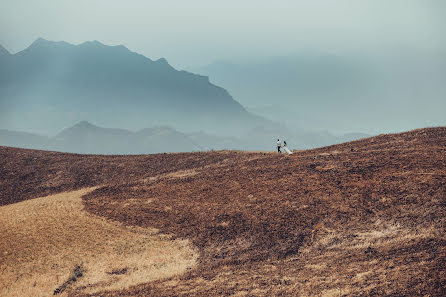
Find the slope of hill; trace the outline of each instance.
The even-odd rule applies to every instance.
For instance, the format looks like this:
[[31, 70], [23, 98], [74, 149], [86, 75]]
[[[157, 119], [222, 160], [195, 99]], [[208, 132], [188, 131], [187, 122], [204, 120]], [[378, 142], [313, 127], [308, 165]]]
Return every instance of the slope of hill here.
[[[444, 296], [446, 292], [446, 240], [444, 230], [446, 219], [446, 127], [414, 130], [406, 133], [384, 135], [317, 149], [297, 152], [290, 156], [267, 153], [249, 153], [232, 151], [134, 156], [86, 156], [8, 148], [0, 148], [0, 202], [8, 207], [36, 197], [97, 186], [83, 197], [85, 211], [132, 228], [137, 226], [145, 230], [155, 228], [174, 238], [188, 240], [198, 251], [197, 263], [186, 272], [131, 286], [121, 286], [121, 290], [96, 283], [73, 283], [67, 289], [68, 296], [88, 296], [92, 292], [104, 296], [298, 296]], [[13, 231], [1, 242], [0, 253], [9, 255], [1, 265], [20, 265], [21, 258], [14, 257], [10, 242], [18, 242]], [[116, 270], [129, 275], [124, 262]], [[98, 272], [90, 270], [85, 272], [85, 277]], [[16, 282], [8, 279], [7, 285]]]
[[6, 129], [0, 129], [0, 145], [16, 147], [22, 148], [37, 149], [47, 149], [48, 147], [49, 137], [39, 135], [31, 133], [22, 132], [5, 130]]
[[[79, 121], [83, 119], [99, 121], [102, 125], [136, 129], [157, 125], [169, 125], [184, 130], [205, 130], [222, 133], [233, 133], [236, 127], [242, 128], [265, 122], [250, 114], [222, 88], [210, 83], [207, 77], [176, 70], [163, 59], [153, 61], [122, 46], [107, 46], [95, 41], [74, 45], [64, 42], [54, 42], [39, 38], [26, 49], [13, 55], [1, 53], [0, 68], [0, 88], [2, 127], [10, 129], [11, 124], [26, 128], [32, 127], [51, 132], [52, 125], [65, 127], [68, 122]], [[223, 120], [227, 125], [220, 125]]]

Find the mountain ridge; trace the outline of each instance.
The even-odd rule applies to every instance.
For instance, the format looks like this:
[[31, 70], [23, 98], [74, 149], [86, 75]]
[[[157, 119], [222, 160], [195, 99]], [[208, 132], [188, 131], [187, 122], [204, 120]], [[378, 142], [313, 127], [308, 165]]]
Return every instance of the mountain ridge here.
[[[8, 125], [12, 122], [18, 123], [19, 130], [25, 130], [25, 124], [21, 124], [18, 118], [9, 119], [15, 114], [26, 113], [32, 126], [63, 126], [68, 123], [63, 121], [67, 114], [72, 118], [79, 114], [83, 114], [85, 119], [97, 121], [107, 126], [116, 125], [133, 130], [156, 125], [166, 125], [190, 131], [203, 129], [213, 133], [230, 135], [248, 127], [267, 123], [267, 121], [251, 114], [224, 89], [211, 83], [208, 77], [173, 68], [165, 58], [152, 60], [140, 54], [131, 51], [123, 45], [109, 46], [96, 41], [89, 41], [76, 45], [61, 41], [49, 41], [40, 37], [24, 50], [12, 55], [5, 55], [0, 70], [0, 94], [4, 108], [0, 114], [4, 119], [0, 124], [5, 128], [11, 129]], [[49, 124], [45, 124], [38, 120], [39, 115], [49, 109], [54, 109], [53, 113], [47, 116]]]

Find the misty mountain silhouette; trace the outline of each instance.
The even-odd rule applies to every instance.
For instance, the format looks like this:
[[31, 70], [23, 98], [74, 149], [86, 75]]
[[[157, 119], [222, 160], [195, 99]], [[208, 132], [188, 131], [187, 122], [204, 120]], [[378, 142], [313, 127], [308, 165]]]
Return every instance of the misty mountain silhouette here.
[[168, 127], [155, 127], [134, 132], [125, 129], [107, 128], [98, 127], [86, 121], [82, 121], [75, 125], [65, 129], [53, 137], [42, 136], [30, 133], [11, 131], [0, 129], [0, 145], [4, 145], [16, 147], [40, 149], [75, 153], [94, 154], [140, 154], [170, 152], [193, 151], [201, 150], [201, 147], [186, 135]]
[[175, 130], [168, 127], [156, 127], [135, 132], [123, 129], [109, 128], [104, 128], [96, 126], [86, 121], [81, 122], [64, 130], [53, 138], [50, 144], [50, 148], [60, 151], [82, 153], [111, 154], [135, 154], [152, 153], [169, 152], [196, 151], [201, 148], [194, 143], [185, 135]]
[[215, 62], [203, 67], [191, 68], [192, 72], [209, 76], [211, 82], [224, 87], [249, 111], [273, 120], [279, 118], [287, 125], [303, 129], [330, 130], [348, 131], [352, 129], [366, 131], [372, 127], [376, 131], [393, 131], [444, 123], [444, 117], [446, 89], [446, 54], [427, 55], [408, 50], [407, 52], [372, 54], [361, 53], [340, 54], [326, 54], [314, 52], [303, 52], [288, 56], [266, 58], [261, 60], [223, 61]]
[[[43, 136], [34, 134], [0, 129], [0, 145], [25, 148], [87, 154], [139, 154], [173, 152], [184, 152], [229, 149], [250, 150], [274, 150], [275, 142], [280, 131], [274, 128], [254, 128], [241, 137], [228, 137], [212, 135], [203, 132], [183, 133], [166, 126], [161, 126], [142, 129], [135, 132], [126, 129], [108, 128], [99, 127], [87, 121], [82, 121], [72, 126], [64, 129], [54, 137]], [[349, 134], [339, 137], [323, 132], [318, 133], [281, 131], [287, 135], [286, 139], [292, 149], [310, 148], [357, 139], [369, 136], [365, 134]]]
[[36, 149], [48, 149], [49, 141], [50, 143], [50, 138], [48, 137], [26, 132], [12, 131], [4, 129], [0, 129], [0, 145], [23, 148]]
[[68, 117], [71, 122], [83, 119], [93, 120], [105, 126], [117, 126], [132, 129], [137, 129], [158, 125], [168, 125], [186, 131], [194, 131], [201, 130], [224, 134], [230, 134], [246, 127], [251, 127], [263, 122], [260, 118], [251, 115], [222, 88], [210, 83], [208, 77], [174, 69], [164, 58], [155, 61], [133, 52], [122, 45], [108, 46], [96, 41], [90, 41], [77, 45], [73, 45], [66, 42], [54, 42], [39, 38], [23, 51], [11, 55], [4, 49], [0, 49], [1, 60], [0, 75], [0, 101], [3, 111], [0, 115], [10, 117], [14, 114], [26, 115], [26, 124], [43, 128], [66, 125]]

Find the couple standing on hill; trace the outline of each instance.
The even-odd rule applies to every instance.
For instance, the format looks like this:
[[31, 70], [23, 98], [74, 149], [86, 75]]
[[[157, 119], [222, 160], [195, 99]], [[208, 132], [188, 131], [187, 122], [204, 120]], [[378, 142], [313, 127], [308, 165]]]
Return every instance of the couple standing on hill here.
[[[283, 141], [284, 145], [283, 146], [283, 150], [290, 155], [293, 154], [288, 148], [287, 145], [286, 141]], [[278, 153], [282, 153], [282, 150], [281, 152], [282, 145], [279, 139], [277, 139], [277, 149]]]
[[[293, 154], [289, 149], [288, 149], [286, 141], [283, 141], [284, 145], [283, 146], [284, 151], [290, 155]], [[280, 149], [281, 149], [282, 145], [279, 139], [277, 139], [277, 147], [278, 153], [282, 153]]]

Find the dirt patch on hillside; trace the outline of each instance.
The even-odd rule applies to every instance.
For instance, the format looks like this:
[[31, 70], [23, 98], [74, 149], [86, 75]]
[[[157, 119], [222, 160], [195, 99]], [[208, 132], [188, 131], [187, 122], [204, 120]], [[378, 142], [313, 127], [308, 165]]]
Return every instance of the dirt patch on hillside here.
[[133, 228], [125, 227], [118, 223], [112, 223], [83, 211], [81, 196], [92, 190], [90, 188], [77, 191], [49, 196], [0, 207], [0, 234], [2, 234], [0, 244], [0, 296], [49, 296], [67, 280], [75, 267], [82, 267], [82, 276], [70, 284], [67, 291], [89, 292], [127, 288], [134, 285], [174, 276], [182, 274], [195, 265], [197, 255], [185, 240], [172, 240], [171, 236], [158, 234], [156, 229]]

